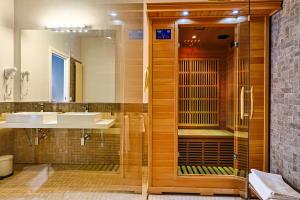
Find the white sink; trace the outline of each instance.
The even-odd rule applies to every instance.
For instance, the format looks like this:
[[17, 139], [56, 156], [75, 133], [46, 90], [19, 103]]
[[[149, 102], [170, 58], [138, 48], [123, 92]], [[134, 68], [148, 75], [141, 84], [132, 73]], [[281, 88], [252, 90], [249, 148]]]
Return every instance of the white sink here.
[[101, 113], [97, 112], [66, 112], [68, 113], [58, 114], [57, 121], [58, 124], [94, 124], [100, 121], [101, 121]]
[[57, 120], [57, 113], [55, 112], [22, 112], [18, 113], [6, 114], [6, 122], [9, 123], [22, 123], [39, 124], [45, 124], [49, 123], [54, 122]]

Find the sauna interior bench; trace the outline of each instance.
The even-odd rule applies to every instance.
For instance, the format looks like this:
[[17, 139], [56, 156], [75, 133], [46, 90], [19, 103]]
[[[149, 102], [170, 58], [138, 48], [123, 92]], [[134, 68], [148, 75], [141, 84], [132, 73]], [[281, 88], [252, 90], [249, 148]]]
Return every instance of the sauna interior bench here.
[[180, 138], [197, 137], [233, 137], [234, 135], [234, 133], [226, 130], [222, 130], [208, 129], [179, 129], [178, 131], [178, 135]]

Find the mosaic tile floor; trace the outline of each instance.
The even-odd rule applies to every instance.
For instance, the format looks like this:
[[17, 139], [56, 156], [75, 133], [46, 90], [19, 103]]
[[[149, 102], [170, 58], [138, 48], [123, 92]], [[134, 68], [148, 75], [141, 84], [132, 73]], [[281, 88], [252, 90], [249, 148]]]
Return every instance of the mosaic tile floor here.
[[[112, 199], [129, 200], [138, 200], [142, 199], [141, 190], [142, 192], [142, 186], [141, 178], [137, 179], [137, 177], [131, 178], [134, 174], [126, 173], [126, 175], [113, 171], [111, 172], [101, 171], [96, 167], [76, 166], [54, 165], [43, 164], [41, 165], [26, 166], [22, 165], [17, 166], [14, 175], [10, 177], [0, 181], [0, 200], [27, 200], [31, 199], [38, 200], [84, 200], [108, 200]], [[125, 193], [122, 191], [133, 191]], [[133, 171], [137, 171], [136, 169], [132, 169]]]

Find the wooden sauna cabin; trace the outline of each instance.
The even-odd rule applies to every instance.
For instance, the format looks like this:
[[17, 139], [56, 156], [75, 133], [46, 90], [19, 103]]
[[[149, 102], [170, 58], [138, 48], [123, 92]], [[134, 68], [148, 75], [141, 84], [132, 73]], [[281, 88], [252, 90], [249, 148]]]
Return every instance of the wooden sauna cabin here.
[[[268, 171], [269, 155], [268, 139], [269, 87], [269, 17], [281, 8], [281, 1], [277, 0], [252, 1], [238, 0], [236, 1], [213, 1], [193, 3], [148, 3], [149, 45], [150, 78], [149, 97], [149, 193], [198, 193], [202, 195], [227, 194], [242, 195], [247, 195], [247, 176], [249, 169], [253, 168]], [[238, 13], [232, 14], [235, 9]]]

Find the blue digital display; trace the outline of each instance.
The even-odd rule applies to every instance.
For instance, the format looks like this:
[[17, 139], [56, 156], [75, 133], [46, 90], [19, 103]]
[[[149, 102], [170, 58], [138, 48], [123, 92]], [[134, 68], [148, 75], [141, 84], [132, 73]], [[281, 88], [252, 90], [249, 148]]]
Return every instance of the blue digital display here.
[[171, 29], [156, 29], [156, 39], [159, 40], [166, 40], [171, 39]]

